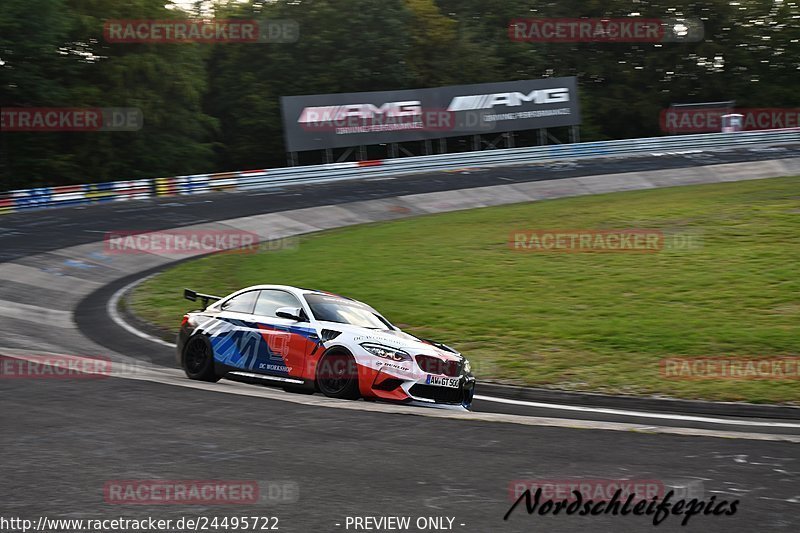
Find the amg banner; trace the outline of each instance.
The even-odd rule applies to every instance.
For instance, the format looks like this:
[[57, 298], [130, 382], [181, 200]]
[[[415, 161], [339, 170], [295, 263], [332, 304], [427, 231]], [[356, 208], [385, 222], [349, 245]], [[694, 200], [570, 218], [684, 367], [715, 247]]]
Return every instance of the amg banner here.
[[578, 125], [581, 121], [575, 77], [554, 78], [407, 90], [281, 97], [281, 103], [287, 152], [413, 141], [456, 136]]

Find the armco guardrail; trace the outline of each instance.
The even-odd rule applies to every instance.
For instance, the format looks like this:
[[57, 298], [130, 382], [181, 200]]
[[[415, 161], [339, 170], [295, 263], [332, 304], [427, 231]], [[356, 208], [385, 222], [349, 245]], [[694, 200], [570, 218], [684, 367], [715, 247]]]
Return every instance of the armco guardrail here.
[[748, 132], [703, 134], [566, 144], [436, 155], [294, 167], [111, 182], [18, 190], [0, 193], [0, 214], [21, 210], [175, 195], [195, 194], [215, 191], [264, 189], [292, 184], [322, 183], [366, 177], [406, 175], [437, 171], [456, 170], [468, 167], [492, 167], [551, 161], [697, 150], [721, 150], [743, 146], [787, 144], [800, 142], [800, 128], [794, 129]]

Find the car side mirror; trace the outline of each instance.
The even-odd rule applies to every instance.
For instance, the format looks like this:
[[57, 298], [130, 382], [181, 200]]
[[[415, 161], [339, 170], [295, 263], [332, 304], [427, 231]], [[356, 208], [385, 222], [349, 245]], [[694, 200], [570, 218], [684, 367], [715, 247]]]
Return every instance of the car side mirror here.
[[303, 321], [303, 313], [301, 308], [283, 307], [277, 309], [275, 314], [278, 317], [298, 321]]

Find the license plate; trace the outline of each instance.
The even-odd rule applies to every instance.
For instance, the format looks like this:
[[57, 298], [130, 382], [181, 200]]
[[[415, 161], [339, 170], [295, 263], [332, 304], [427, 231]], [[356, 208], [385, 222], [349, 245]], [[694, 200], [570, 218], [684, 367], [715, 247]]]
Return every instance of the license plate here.
[[426, 379], [426, 384], [454, 388], [458, 388], [460, 383], [460, 378], [457, 377], [455, 378], [433, 375], [428, 375]]

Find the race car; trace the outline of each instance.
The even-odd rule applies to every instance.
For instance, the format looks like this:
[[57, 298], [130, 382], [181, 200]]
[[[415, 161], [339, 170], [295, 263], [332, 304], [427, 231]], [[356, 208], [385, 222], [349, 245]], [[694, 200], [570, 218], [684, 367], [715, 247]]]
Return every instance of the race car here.
[[387, 400], [413, 403], [458, 406], [469, 409], [473, 398], [475, 382], [469, 361], [457, 351], [441, 343], [419, 338], [403, 332], [370, 306], [359, 301], [327, 292], [282, 285], [257, 285], [240, 290], [225, 297], [217, 297], [185, 288], [184, 295], [189, 300], [202, 302], [204, 309], [184, 314], [177, 340], [177, 360], [190, 379], [214, 382], [222, 378], [280, 386], [289, 391], [312, 393], [318, 391], [328, 397], [344, 399]]

